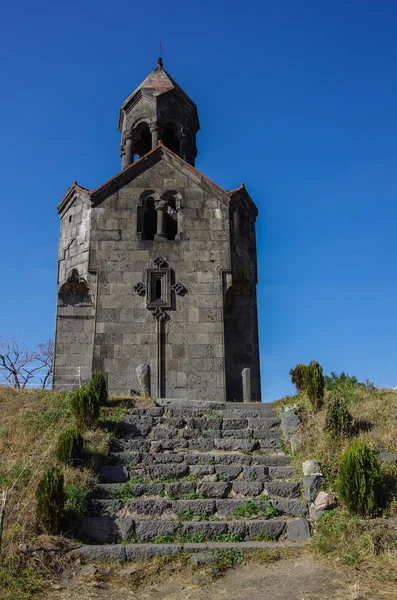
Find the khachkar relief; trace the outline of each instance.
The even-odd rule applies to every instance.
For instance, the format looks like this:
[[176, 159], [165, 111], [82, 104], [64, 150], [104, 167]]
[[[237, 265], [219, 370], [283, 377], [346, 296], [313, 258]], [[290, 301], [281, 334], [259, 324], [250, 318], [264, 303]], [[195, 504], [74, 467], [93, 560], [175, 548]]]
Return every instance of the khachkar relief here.
[[91, 293], [86, 280], [78, 274], [77, 269], [72, 269], [65, 283], [60, 288], [58, 294], [58, 301], [59, 305], [64, 307], [67, 306], [77, 307], [86, 306], [92, 306], [93, 302]]
[[146, 308], [152, 312], [152, 316], [156, 323], [157, 345], [156, 359], [157, 367], [157, 397], [162, 398], [165, 391], [165, 324], [170, 317], [166, 310], [175, 310], [176, 306], [175, 295], [184, 296], [187, 290], [183, 284], [175, 280], [175, 274], [166, 261], [162, 257], [157, 257], [153, 262], [153, 267], [146, 269], [145, 283], [139, 282], [134, 287], [135, 292], [142, 297], [146, 296]]

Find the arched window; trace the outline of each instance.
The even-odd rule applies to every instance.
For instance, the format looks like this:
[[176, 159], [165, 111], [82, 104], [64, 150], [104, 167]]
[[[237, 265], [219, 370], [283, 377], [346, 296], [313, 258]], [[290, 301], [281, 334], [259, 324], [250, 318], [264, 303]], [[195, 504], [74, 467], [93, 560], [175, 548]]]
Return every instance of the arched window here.
[[145, 200], [143, 219], [143, 226], [142, 239], [147, 240], [153, 240], [157, 232], [157, 213], [155, 209], [154, 198], [150, 197]]

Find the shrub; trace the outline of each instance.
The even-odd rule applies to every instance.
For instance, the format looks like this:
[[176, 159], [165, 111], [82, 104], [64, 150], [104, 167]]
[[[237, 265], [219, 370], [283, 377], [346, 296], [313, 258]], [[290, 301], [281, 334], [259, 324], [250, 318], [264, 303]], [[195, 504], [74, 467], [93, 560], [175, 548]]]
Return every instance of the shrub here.
[[325, 428], [330, 434], [336, 438], [348, 437], [351, 433], [353, 420], [345, 399], [339, 396], [333, 396], [329, 401], [326, 414]]
[[306, 388], [305, 390], [310, 401], [314, 411], [318, 411], [321, 407], [323, 403], [324, 395], [324, 379], [323, 372], [322, 368], [317, 361], [312, 361], [308, 366], [306, 384]]
[[73, 428], [68, 428], [61, 433], [59, 437], [56, 449], [56, 457], [59, 462], [64, 463], [71, 463], [75, 462], [82, 457], [84, 444], [84, 440], [81, 434]]
[[303, 364], [297, 364], [294, 369], [290, 369], [289, 373], [290, 373], [292, 382], [296, 387], [297, 393], [306, 391], [307, 376], [308, 366]]
[[358, 387], [365, 387], [365, 384], [359, 382], [355, 376], [349, 376], [346, 372], [341, 372], [339, 376], [335, 371], [331, 371], [331, 376], [325, 376], [325, 388], [328, 390], [333, 391], [337, 390], [341, 388], [349, 387], [353, 388]]
[[80, 430], [95, 428], [98, 422], [100, 410], [100, 405], [97, 397], [89, 387], [82, 387], [73, 394], [70, 400], [70, 410], [72, 415], [75, 420], [77, 428]]
[[59, 530], [63, 512], [65, 500], [64, 483], [64, 478], [62, 473], [58, 468], [54, 467], [45, 471], [38, 484], [36, 492], [37, 507], [36, 512], [36, 521], [40, 529], [44, 529], [49, 534], [56, 534]]
[[377, 459], [374, 453], [365, 443], [357, 438], [345, 452], [342, 457], [337, 482], [337, 490], [340, 498], [346, 506], [351, 514], [355, 514], [363, 516], [373, 516], [375, 512], [380, 505], [382, 498], [382, 479], [380, 467]]
[[90, 389], [94, 394], [98, 400], [100, 406], [104, 406], [107, 402], [108, 398], [108, 392], [106, 382], [103, 373], [100, 371], [93, 371], [90, 384]]

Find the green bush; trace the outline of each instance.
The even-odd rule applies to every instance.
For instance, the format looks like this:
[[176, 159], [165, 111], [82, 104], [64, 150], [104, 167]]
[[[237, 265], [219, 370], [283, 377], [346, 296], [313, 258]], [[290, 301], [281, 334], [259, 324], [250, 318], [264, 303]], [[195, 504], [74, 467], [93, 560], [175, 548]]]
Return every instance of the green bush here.
[[297, 392], [304, 392], [306, 389], [308, 370], [308, 366], [303, 364], [297, 364], [295, 368], [290, 370], [289, 372], [291, 376], [291, 381], [296, 387]]
[[90, 384], [90, 389], [94, 394], [97, 398], [100, 406], [104, 406], [108, 400], [108, 392], [107, 388], [106, 381], [102, 372], [100, 371], [93, 371]]
[[351, 514], [363, 516], [373, 516], [381, 504], [383, 491], [381, 471], [378, 461], [374, 453], [365, 442], [356, 439], [345, 452], [342, 457], [337, 482], [337, 489], [339, 497], [346, 506]]
[[36, 494], [37, 505], [36, 514], [36, 519], [38, 527], [50, 534], [55, 534], [59, 532], [65, 502], [64, 479], [62, 472], [56, 467], [46, 470], [38, 483]]
[[326, 414], [325, 428], [333, 437], [338, 438], [348, 437], [351, 434], [353, 421], [352, 415], [348, 409], [346, 399], [339, 396], [332, 396], [329, 401]]
[[90, 495], [90, 490], [82, 488], [74, 484], [69, 484], [65, 490], [65, 500], [66, 508], [74, 513], [74, 515], [83, 515], [87, 508], [88, 499]]
[[319, 410], [322, 407], [324, 398], [324, 385], [325, 385], [322, 367], [321, 367], [317, 361], [311, 361], [308, 366], [306, 383], [306, 387], [305, 391], [311, 403], [312, 407], [315, 412]]
[[73, 463], [82, 458], [84, 445], [84, 440], [81, 434], [73, 428], [68, 428], [61, 433], [59, 437], [56, 449], [56, 457], [59, 462], [64, 463]]
[[70, 400], [70, 410], [78, 429], [82, 430], [95, 428], [98, 422], [100, 411], [100, 404], [97, 397], [89, 387], [82, 387], [73, 394]]

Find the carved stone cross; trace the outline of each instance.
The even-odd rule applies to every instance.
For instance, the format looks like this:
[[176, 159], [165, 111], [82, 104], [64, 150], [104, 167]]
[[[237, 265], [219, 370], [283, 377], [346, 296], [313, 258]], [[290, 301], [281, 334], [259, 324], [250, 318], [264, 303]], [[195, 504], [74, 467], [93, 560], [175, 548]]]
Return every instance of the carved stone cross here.
[[174, 273], [165, 260], [161, 257], [157, 257], [153, 262], [154, 267], [146, 269], [146, 283], [140, 282], [134, 286], [135, 293], [143, 297], [146, 295], [146, 306], [148, 310], [152, 311], [152, 315], [156, 322], [157, 344], [156, 360], [157, 364], [157, 397], [160, 398], [165, 390], [165, 333], [164, 326], [169, 316], [163, 309], [175, 310], [175, 301], [172, 294], [184, 296], [187, 290], [183, 284], [177, 281], [172, 283]]

